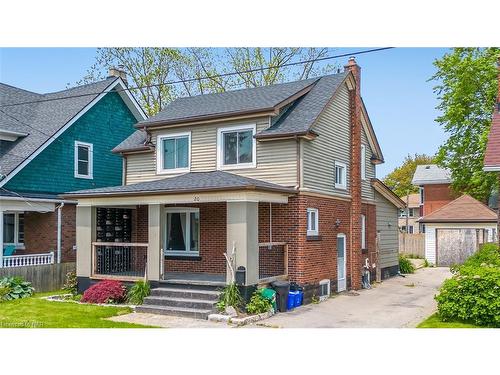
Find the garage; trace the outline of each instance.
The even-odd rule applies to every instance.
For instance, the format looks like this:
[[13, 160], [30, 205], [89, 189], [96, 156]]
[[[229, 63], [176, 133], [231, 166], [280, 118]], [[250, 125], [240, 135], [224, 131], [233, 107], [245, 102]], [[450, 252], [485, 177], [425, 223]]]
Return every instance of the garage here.
[[425, 227], [425, 257], [429, 263], [439, 266], [449, 266], [462, 263], [480, 247], [483, 243], [496, 241], [497, 233], [497, 214], [482, 203], [467, 195], [464, 195], [419, 220]]

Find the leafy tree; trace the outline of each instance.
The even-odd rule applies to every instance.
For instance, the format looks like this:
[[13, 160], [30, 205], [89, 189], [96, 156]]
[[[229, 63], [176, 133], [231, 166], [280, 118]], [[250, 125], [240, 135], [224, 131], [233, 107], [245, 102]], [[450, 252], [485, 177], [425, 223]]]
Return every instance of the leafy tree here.
[[[175, 98], [236, 89], [262, 86], [294, 80], [305, 79], [332, 72], [337, 66], [330, 64], [322, 65], [312, 60], [327, 56], [331, 50], [327, 48], [287, 48], [228, 48], [224, 49], [212, 48], [98, 48], [96, 56], [96, 60], [78, 84], [88, 83], [105, 78], [109, 67], [122, 66], [127, 73], [130, 87], [132, 92], [149, 115], [155, 114]], [[304, 64], [289, 66], [289, 62], [310, 61]], [[236, 74], [227, 74], [241, 71], [252, 70], [251, 72]], [[168, 84], [173, 81], [184, 81], [177, 84]]]
[[435, 120], [443, 127], [449, 138], [439, 149], [436, 160], [438, 164], [451, 170], [453, 182], [452, 186], [455, 191], [469, 194], [479, 200], [486, 201], [497, 182], [497, 176], [492, 173], [485, 173], [482, 168], [487, 139], [491, 123], [491, 118], [497, 93], [497, 73], [496, 62], [500, 52], [500, 48], [456, 48], [434, 62], [438, 72], [431, 78], [439, 83], [433, 88], [440, 102], [437, 108], [443, 113]]
[[401, 197], [409, 194], [418, 192], [418, 187], [413, 185], [411, 182], [417, 166], [424, 164], [432, 164], [434, 159], [430, 156], [423, 154], [416, 154], [413, 156], [409, 155], [405, 157], [402, 165], [396, 168], [384, 178], [384, 183], [394, 191], [397, 195]]

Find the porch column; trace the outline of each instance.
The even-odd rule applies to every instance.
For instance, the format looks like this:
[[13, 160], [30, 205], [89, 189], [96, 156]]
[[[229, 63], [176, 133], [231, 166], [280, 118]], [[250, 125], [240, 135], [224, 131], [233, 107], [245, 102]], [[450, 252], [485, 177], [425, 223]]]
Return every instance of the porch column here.
[[[243, 266], [246, 270], [246, 277], [245, 286], [254, 285], [258, 283], [259, 276], [258, 237], [258, 202], [227, 202], [227, 250], [230, 255], [234, 243], [236, 258], [236, 268]], [[229, 281], [230, 277], [228, 272], [227, 279]]]
[[95, 240], [95, 224], [96, 212], [95, 207], [87, 206], [78, 206], [76, 208], [76, 234], [77, 256], [77, 268], [76, 272], [78, 277], [92, 277], [92, 244]]
[[148, 239], [147, 262], [147, 272], [148, 280], [153, 281], [160, 281], [160, 263], [164, 257], [161, 256], [162, 248], [162, 205], [158, 204], [150, 204], [148, 207]]

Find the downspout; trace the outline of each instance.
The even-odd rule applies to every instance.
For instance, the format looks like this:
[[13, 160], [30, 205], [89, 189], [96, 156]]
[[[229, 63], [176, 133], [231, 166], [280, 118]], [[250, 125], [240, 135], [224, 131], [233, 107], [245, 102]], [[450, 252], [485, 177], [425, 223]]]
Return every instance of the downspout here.
[[269, 202], [269, 241], [270, 243], [268, 247], [269, 247], [270, 250], [272, 247], [273, 238], [272, 235], [272, 204], [273, 203]]
[[57, 263], [61, 263], [62, 253], [62, 209], [64, 206], [64, 202], [63, 202], [57, 208], [58, 212], [57, 219]]

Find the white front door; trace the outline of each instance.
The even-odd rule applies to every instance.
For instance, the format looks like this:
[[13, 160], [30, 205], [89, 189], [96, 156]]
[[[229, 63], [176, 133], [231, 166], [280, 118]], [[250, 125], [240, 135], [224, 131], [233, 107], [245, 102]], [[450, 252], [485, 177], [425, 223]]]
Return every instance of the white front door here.
[[346, 290], [346, 238], [344, 234], [338, 234], [337, 237], [337, 291], [340, 292]]

